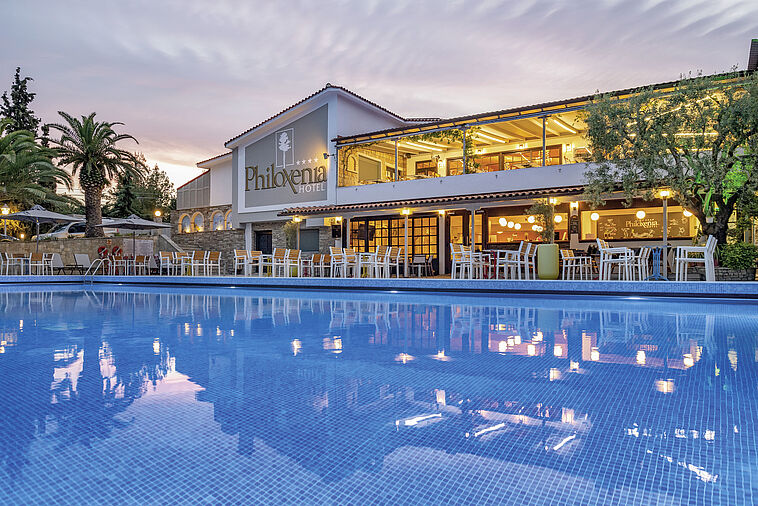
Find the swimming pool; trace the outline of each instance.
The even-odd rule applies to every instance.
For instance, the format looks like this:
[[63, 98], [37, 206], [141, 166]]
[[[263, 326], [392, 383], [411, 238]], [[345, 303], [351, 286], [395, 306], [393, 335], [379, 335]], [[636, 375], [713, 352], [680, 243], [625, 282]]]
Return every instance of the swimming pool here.
[[0, 296], [0, 483], [0, 503], [369, 503], [586, 503], [754, 504], [758, 495], [758, 441], [754, 425], [758, 411], [758, 306], [737, 301], [580, 297], [500, 297], [429, 294], [97, 286], [91, 289], [8, 286]]

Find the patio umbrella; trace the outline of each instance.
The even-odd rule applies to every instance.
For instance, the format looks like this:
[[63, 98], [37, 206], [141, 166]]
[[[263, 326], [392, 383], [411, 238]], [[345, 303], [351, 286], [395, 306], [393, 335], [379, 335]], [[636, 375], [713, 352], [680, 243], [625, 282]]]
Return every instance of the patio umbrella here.
[[39, 227], [40, 223], [60, 223], [81, 221], [80, 218], [76, 218], [47, 210], [39, 205], [34, 205], [31, 209], [7, 215], [2, 219], [35, 223], [36, 225], [36, 249], [38, 252], [39, 242]]
[[106, 224], [95, 225], [99, 227], [115, 228], [133, 230], [133, 248], [132, 255], [136, 257], [136, 230], [145, 230], [166, 228], [170, 228], [171, 225], [143, 219], [136, 215], [133, 214], [126, 218], [114, 219]]

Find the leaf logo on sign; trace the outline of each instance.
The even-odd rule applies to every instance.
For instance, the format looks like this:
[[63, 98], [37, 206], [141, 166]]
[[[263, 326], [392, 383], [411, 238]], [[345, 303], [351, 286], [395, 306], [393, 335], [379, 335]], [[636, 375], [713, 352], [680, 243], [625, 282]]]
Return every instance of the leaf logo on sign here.
[[280, 136], [279, 137], [279, 150], [280, 150], [284, 153], [285, 153], [290, 150], [291, 146], [291, 144], [288, 136], [286, 132], [282, 132]]

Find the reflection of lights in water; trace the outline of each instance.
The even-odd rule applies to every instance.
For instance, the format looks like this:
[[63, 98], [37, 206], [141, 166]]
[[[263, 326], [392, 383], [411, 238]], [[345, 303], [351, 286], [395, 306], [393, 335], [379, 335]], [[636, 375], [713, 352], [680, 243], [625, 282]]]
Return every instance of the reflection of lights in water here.
[[222, 330], [217, 325], [216, 330], [216, 336], [221, 336], [222, 334]]
[[0, 354], [1, 354], [5, 352], [5, 348], [4, 346], [0, 346]]
[[645, 365], [646, 361], [646, 355], [644, 350], [638, 350], [636, 354], [636, 363], [640, 365]]
[[575, 371], [579, 369], [579, 362], [575, 361], [570, 361], [570, 370], [571, 370]]
[[413, 356], [406, 353], [401, 353], [396, 356], [394, 360], [398, 362], [402, 362], [404, 364], [415, 359]]
[[22, 319], [20, 320], [19, 321], [19, 329], [22, 330], [23, 330], [24, 324], [24, 320]]
[[160, 342], [158, 338], [155, 338], [152, 345], [153, 351], [153, 352], [155, 355], [159, 355], [160, 353]]
[[513, 335], [514, 343], [517, 345], [521, 344], [521, 336], [519, 335], [515, 335], [514, 337]]
[[555, 368], [551, 368], [549, 372], [549, 380], [552, 381], [560, 380], [561, 378], [561, 372], [559, 369]]
[[445, 390], [436, 390], [435, 394], [435, 398], [437, 403], [442, 406], [446, 405], [446, 394]]
[[732, 368], [735, 372], [737, 370], [738, 356], [736, 350], [732, 349], [728, 351], [728, 358]]
[[235, 334], [235, 333], [234, 329], [231, 329], [230, 332], [230, 336], [232, 336], [232, 338]]
[[714, 441], [715, 439], [715, 431], [713, 430], [706, 430], [704, 433], [704, 439], [708, 440], [709, 441]]
[[694, 359], [692, 355], [693, 354], [684, 354], [683, 359], [683, 363], [686, 368], [692, 367], [694, 364]]
[[600, 357], [599, 350], [597, 347], [592, 347], [590, 355], [590, 359], [593, 361], [599, 361]]
[[[575, 433], [572, 435], [567, 437], [560, 441], [559, 443], [552, 447], [552, 451], [556, 451], [563, 447], [564, 445], [573, 440], [577, 437]], [[547, 445], [545, 448], [546, 450], [550, 449]]]
[[715, 376], [719, 376], [720, 372], [720, 370], [718, 366], [719, 365], [715, 365], [714, 367], [715, 369], [714, 374], [715, 372]]
[[575, 413], [573, 409], [566, 408], [562, 408], [562, 412], [561, 419], [562, 423], [564, 423], [573, 424], [575, 420]]
[[495, 425], [476, 431], [472, 434], [467, 432], [465, 435], [467, 438], [472, 436], [477, 437], [481, 436], [487, 433], [495, 431], [505, 427], [507, 425], [502, 422]]
[[189, 335], [190, 333], [190, 326], [188, 322], [184, 324], [184, 333], [185, 335]]
[[655, 386], [656, 390], [662, 393], [666, 394], [673, 393], [675, 389], [674, 380], [672, 379], [660, 379], [655, 381]]
[[440, 350], [436, 355], [437, 358], [445, 358], [445, 352], [444, 350]]
[[529, 356], [533, 356], [536, 355], [536, 348], [534, 344], [528, 344], [527, 347], [527, 353]]
[[291, 344], [294, 357], [295, 356], [297, 356], [298, 352], [302, 349], [302, 344], [300, 340], [296, 339], [294, 339]]
[[437, 418], [442, 418], [442, 413], [435, 413], [437, 414], [421, 415], [403, 420], [396, 420], [396, 425], [413, 426], [417, 425], [422, 422], [425, 421]]
[[507, 345], [506, 341], [500, 341], [498, 344], [498, 351], [502, 353], [507, 351]]
[[[708, 483], [708, 482], [715, 483], [720, 475], [717, 474], [713, 474], [707, 471], [702, 467], [696, 466], [685, 461], [676, 461], [673, 457], [661, 454], [657, 456], [672, 464], [675, 464], [688, 470], [694, 473], [699, 480]], [[653, 450], [645, 450], [649, 454], [653, 454]]]
[[196, 330], [196, 334], [199, 336], [201, 336], [203, 335], [203, 331], [202, 327], [200, 323], [198, 323], [197, 326]]
[[563, 353], [563, 350], [561, 345], [555, 345], [554, 348], [554, 356], [559, 357], [561, 357]]
[[533, 338], [532, 340], [536, 342], [539, 342], [543, 340], [543, 334], [541, 331], [537, 331], [533, 334]]

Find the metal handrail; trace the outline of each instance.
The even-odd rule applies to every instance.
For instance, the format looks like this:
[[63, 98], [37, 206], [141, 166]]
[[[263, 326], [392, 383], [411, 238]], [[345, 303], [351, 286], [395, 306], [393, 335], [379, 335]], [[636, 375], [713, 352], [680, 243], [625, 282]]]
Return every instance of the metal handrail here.
[[106, 259], [102, 258], [98, 258], [93, 261], [88, 268], [83, 277], [83, 283], [86, 283], [87, 277], [90, 273], [93, 267], [96, 269], [92, 272], [92, 281], [99, 268], [103, 265]]

